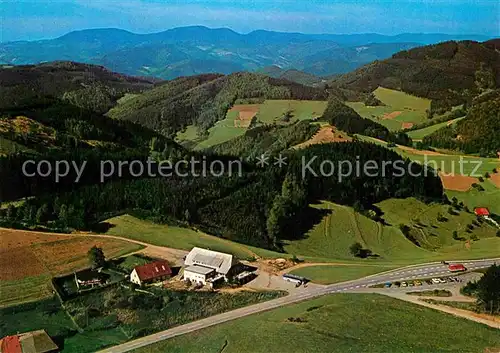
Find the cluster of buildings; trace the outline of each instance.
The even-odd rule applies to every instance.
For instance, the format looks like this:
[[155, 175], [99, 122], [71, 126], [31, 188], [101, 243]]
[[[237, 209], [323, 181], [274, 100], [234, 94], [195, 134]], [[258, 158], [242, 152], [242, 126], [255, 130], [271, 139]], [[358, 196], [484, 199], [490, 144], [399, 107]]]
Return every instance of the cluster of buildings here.
[[[197, 285], [203, 286], [207, 285], [212, 288], [219, 284], [226, 282], [233, 278], [237, 279], [241, 283], [255, 276], [253, 272], [249, 271], [240, 271], [241, 268], [233, 255], [201, 248], [195, 247], [186, 255], [184, 260], [183, 279], [187, 282]], [[166, 280], [170, 278], [172, 274], [171, 269], [166, 261], [156, 261], [144, 265], [136, 266], [130, 274], [130, 281], [138, 285], [143, 285]]]

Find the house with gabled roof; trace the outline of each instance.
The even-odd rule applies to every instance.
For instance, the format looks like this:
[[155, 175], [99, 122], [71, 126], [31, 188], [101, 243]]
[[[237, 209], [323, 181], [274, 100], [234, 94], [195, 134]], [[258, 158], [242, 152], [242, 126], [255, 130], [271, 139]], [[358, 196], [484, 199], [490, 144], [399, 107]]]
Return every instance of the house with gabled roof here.
[[167, 280], [172, 276], [172, 271], [169, 265], [166, 261], [161, 260], [150, 263], [142, 265], [136, 266], [131, 273], [130, 278], [130, 282], [140, 285]]
[[52, 340], [45, 330], [36, 330], [38, 331], [33, 331], [5, 337], [0, 340], [0, 353], [43, 353], [56, 352], [58, 351], [58, 347]]

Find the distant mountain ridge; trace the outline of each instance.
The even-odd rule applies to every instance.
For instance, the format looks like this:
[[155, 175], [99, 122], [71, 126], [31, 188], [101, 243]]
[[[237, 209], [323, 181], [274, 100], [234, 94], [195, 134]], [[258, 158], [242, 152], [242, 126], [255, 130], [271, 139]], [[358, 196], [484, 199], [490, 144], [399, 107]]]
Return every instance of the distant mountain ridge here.
[[462, 39], [487, 40], [487, 37], [474, 35], [466, 36], [456, 36], [437, 34], [403, 34], [395, 36], [387, 36], [375, 34], [364, 34], [346, 35], [287, 33], [258, 30], [244, 35], [226, 28], [211, 29], [203, 26], [190, 26], [170, 29], [162, 32], [149, 34], [138, 34], [119, 29], [91, 29], [71, 32], [55, 39], [35, 41], [24, 41], [0, 43], [0, 64], [10, 65], [34, 64], [48, 61], [65, 60], [102, 65], [114, 71], [137, 76], [153, 76], [165, 79], [204, 73], [215, 73], [228, 74], [240, 71], [256, 71], [265, 67], [275, 65], [285, 70], [294, 69], [303, 71], [308, 74], [325, 76], [348, 72], [374, 60], [385, 59], [397, 52], [418, 46], [453, 39]]

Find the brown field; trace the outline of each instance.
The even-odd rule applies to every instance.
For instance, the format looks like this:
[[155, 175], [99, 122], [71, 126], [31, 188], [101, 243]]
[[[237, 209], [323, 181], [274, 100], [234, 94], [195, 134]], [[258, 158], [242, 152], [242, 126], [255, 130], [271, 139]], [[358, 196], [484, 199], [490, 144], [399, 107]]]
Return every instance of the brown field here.
[[335, 129], [335, 127], [329, 126], [323, 126], [315, 135], [308, 140], [294, 147], [297, 148], [303, 148], [311, 145], [324, 143], [341, 142], [348, 142], [352, 140], [349, 136]]
[[[498, 188], [500, 188], [500, 172], [496, 173], [490, 173], [490, 179], [493, 184]], [[499, 167], [498, 169], [500, 169]]]
[[111, 258], [121, 255], [129, 249], [133, 250], [138, 247], [133, 244], [113, 239], [86, 238], [78, 236], [72, 239], [68, 239], [52, 242], [48, 242], [37, 244], [33, 247], [35, 249], [37, 256], [47, 267], [51, 273], [56, 274], [68, 272], [88, 266], [87, 252], [92, 246], [96, 246], [102, 248], [106, 257]]
[[[52, 276], [64, 274], [75, 270], [84, 268], [88, 266], [87, 251], [94, 245], [102, 248], [107, 258], [117, 257], [140, 249], [140, 245], [115, 239], [110, 239], [77, 235], [66, 235], [6, 229], [0, 229], [0, 289], [2, 289], [0, 305], [9, 305], [31, 300], [36, 300], [51, 295], [50, 289], [50, 280]], [[26, 285], [28, 279], [31, 284], [28, 291]]]
[[461, 175], [446, 175], [439, 173], [444, 188], [448, 190], [462, 191], [466, 191], [470, 189], [473, 183], [479, 183], [477, 178]]
[[403, 113], [401, 112], [403, 111], [396, 111], [389, 113], [385, 113], [382, 118], [383, 119], [394, 119]]
[[29, 246], [25, 246], [8, 250], [0, 251], [0, 281], [13, 280], [45, 274], [47, 271], [43, 263], [38, 260], [33, 251]]
[[402, 124], [402, 129], [408, 129], [413, 127], [414, 123], [409, 122], [405, 122], [403, 123]]
[[249, 126], [253, 117], [256, 115], [259, 110], [259, 105], [257, 104], [247, 104], [245, 105], [236, 105], [231, 108], [230, 111], [234, 111], [238, 112], [239, 116], [237, 117], [239, 118], [234, 121], [234, 126], [237, 127], [245, 127], [245, 128]]

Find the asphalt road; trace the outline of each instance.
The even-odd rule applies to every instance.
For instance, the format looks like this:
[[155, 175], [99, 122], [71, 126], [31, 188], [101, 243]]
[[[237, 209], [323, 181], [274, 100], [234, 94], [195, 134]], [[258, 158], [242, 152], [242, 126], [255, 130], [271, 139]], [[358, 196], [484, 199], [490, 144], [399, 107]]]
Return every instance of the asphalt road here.
[[[230, 311], [169, 329], [119, 345], [99, 351], [98, 353], [119, 353], [128, 352], [157, 342], [229, 321], [249, 315], [273, 309], [324, 295], [341, 292], [355, 291], [361, 288], [365, 288], [375, 284], [381, 283], [429, 277], [438, 277], [450, 274], [446, 265], [438, 263], [431, 263], [402, 268], [373, 275], [356, 280], [324, 286], [312, 286], [304, 288], [285, 297], [280, 298]], [[469, 270], [488, 267], [495, 263], [500, 263], [500, 258], [495, 259], [457, 261], [456, 263], [464, 264]]]

